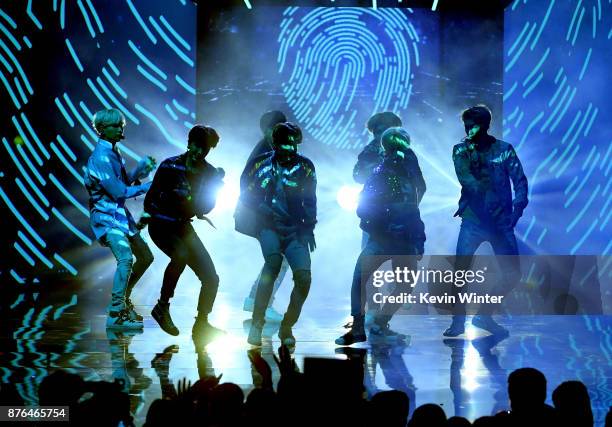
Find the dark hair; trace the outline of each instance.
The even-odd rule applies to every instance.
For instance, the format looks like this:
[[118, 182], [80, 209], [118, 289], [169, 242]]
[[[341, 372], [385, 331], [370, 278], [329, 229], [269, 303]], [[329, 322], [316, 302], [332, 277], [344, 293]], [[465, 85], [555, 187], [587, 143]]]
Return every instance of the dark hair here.
[[299, 144], [302, 140], [302, 134], [301, 130], [297, 124], [289, 122], [285, 122], [283, 123], [279, 123], [274, 126], [272, 133], [272, 141], [274, 146], [278, 146], [290, 142], [290, 139], [293, 139], [292, 143]]
[[211, 127], [203, 125], [198, 124], [198, 125], [193, 126], [188, 135], [188, 142], [196, 145], [202, 148], [209, 148], [216, 146], [220, 138], [216, 130]]
[[265, 113], [261, 116], [260, 121], [260, 128], [263, 133], [277, 124], [282, 123], [288, 121], [284, 113], [280, 111], [276, 110], [272, 110]]
[[517, 403], [514, 401], [519, 401], [519, 403], [539, 404], [543, 404], [546, 398], [546, 391], [547, 383], [546, 378], [543, 373], [536, 369], [532, 368], [521, 368], [512, 372], [508, 377], [508, 394], [512, 404]]
[[488, 129], [490, 125], [492, 118], [492, 114], [490, 110], [486, 105], [482, 104], [478, 104], [478, 105], [470, 107], [466, 109], [462, 112], [462, 121], [472, 120], [482, 127]]
[[401, 127], [402, 123], [401, 119], [395, 113], [391, 112], [380, 112], [382, 113], [377, 113], [370, 117], [366, 124], [368, 130], [373, 133], [378, 133], [382, 134], [386, 129], [393, 127]]
[[552, 399], [555, 407], [566, 420], [572, 419], [573, 423], [570, 425], [581, 426], [593, 426], [593, 417], [590, 399], [586, 386], [581, 381], [567, 381], [560, 384], [552, 393]]
[[416, 408], [408, 425], [409, 427], [430, 426], [444, 426], [447, 420], [445, 412], [439, 405], [430, 403], [422, 405]]

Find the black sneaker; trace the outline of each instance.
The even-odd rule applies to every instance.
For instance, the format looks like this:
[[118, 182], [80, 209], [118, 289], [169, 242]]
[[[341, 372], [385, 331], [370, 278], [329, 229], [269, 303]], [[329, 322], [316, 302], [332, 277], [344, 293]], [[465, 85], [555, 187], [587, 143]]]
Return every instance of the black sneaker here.
[[463, 324], [459, 324], [454, 322], [443, 332], [443, 336], [448, 337], [456, 337], [465, 333], [465, 325]]
[[472, 320], [473, 325], [489, 332], [494, 335], [506, 336], [510, 334], [507, 329], [497, 323], [493, 319], [490, 315], [475, 315]]
[[454, 315], [452, 319], [451, 325], [443, 332], [443, 336], [448, 337], [456, 337], [465, 333], [465, 316], [461, 315]]
[[200, 337], [204, 338], [213, 339], [220, 335], [224, 335], [225, 331], [222, 330], [213, 326], [204, 318], [196, 317], [196, 320], [193, 326], [192, 331], [192, 337]]
[[343, 346], [348, 346], [360, 342], [365, 342], [367, 339], [365, 332], [364, 321], [364, 316], [353, 316], [353, 321], [346, 324], [343, 327], [350, 330], [345, 334], [335, 340], [335, 344]]
[[450, 326], [442, 333], [445, 337], [449, 337], [453, 338], [465, 333], [465, 316], [460, 314], [453, 315], [453, 320]]
[[367, 339], [364, 328], [363, 327], [359, 328], [355, 328], [353, 327], [345, 334], [335, 340], [335, 344], [343, 346], [348, 346], [360, 342], [365, 342]]
[[288, 326], [285, 326], [281, 325], [278, 335], [281, 342], [281, 344], [288, 346], [286, 347], [291, 347], [295, 346], [296, 342], [296, 340], [292, 333], [292, 328]]
[[151, 313], [153, 318], [155, 319], [163, 331], [173, 336], [178, 336], [179, 332], [178, 328], [174, 324], [170, 315], [169, 308], [170, 304], [158, 301]]
[[179, 349], [178, 345], [170, 345], [165, 348], [162, 353], [157, 353], [155, 357], [151, 361], [151, 366], [159, 376], [161, 372], [161, 374], [167, 376], [169, 372], [169, 367], [171, 359], [174, 354], [178, 353]]
[[370, 338], [374, 340], [378, 340], [383, 339], [386, 341], [402, 341], [406, 339], [406, 335], [395, 331], [390, 328], [388, 323], [383, 325], [376, 323], [370, 328]]
[[126, 307], [129, 313], [131, 319], [140, 322], [144, 321], [143, 320], [143, 316], [136, 312], [133, 304], [130, 298], [126, 298]]

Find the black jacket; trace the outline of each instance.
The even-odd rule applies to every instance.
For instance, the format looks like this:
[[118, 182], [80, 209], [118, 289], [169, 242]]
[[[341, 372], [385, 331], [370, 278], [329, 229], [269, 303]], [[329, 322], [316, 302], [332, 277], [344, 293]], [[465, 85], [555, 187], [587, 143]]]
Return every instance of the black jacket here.
[[154, 218], [172, 221], [186, 221], [195, 216], [201, 216], [211, 211], [215, 206], [217, 192], [223, 184], [222, 175], [217, 169], [205, 161], [192, 173], [188, 172], [186, 166], [186, 154], [165, 159], [156, 171], [151, 187], [145, 197], [144, 210]]
[[[308, 234], [313, 232], [316, 222], [316, 175], [313, 163], [305, 157], [297, 155], [291, 165], [285, 167], [282, 176], [276, 176], [275, 169], [276, 161], [273, 151], [254, 158], [245, 170], [241, 177], [241, 193], [235, 216], [236, 230], [250, 236], [256, 237], [263, 228], [271, 228], [281, 232], [297, 232], [301, 234]], [[286, 204], [285, 208], [277, 209], [272, 202], [275, 195], [275, 185], [278, 179], [282, 179], [282, 189], [284, 193]], [[280, 223], [285, 230], [279, 230]]]
[[366, 145], [358, 156], [358, 160], [353, 169], [353, 177], [355, 181], [363, 185], [383, 159], [383, 152], [379, 137], [375, 138]]
[[271, 145], [264, 136], [256, 145], [251, 152], [248, 158], [246, 163], [247, 167], [251, 164], [254, 159], [262, 155], [262, 154], [269, 153], [273, 150]]
[[395, 244], [409, 243], [414, 245], [422, 255], [425, 238], [424, 225], [421, 220], [418, 206], [426, 190], [426, 186], [416, 156], [412, 150], [408, 149], [404, 154], [403, 158], [396, 154], [384, 157], [382, 161], [367, 180], [362, 191], [358, 208], [356, 213], [361, 219], [361, 228], [370, 234], [372, 238]]

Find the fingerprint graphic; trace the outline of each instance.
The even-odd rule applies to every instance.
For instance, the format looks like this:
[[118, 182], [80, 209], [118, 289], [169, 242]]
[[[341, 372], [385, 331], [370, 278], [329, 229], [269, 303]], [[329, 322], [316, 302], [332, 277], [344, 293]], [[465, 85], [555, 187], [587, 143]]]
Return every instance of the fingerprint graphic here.
[[278, 69], [283, 81], [282, 88], [288, 104], [297, 120], [307, 133], [322, 143], [340, 148], [353, 148], [363, 142], [364, 120], [373, 113], [385, 110], [399, 112], [407, 107], [410, 99], [415, 67], [419, 67], [418, 35], [409, 18], [413, 11], [409, 9], [322, 8], [314, 9], [291, 7], [284, 11], [279, 38]]

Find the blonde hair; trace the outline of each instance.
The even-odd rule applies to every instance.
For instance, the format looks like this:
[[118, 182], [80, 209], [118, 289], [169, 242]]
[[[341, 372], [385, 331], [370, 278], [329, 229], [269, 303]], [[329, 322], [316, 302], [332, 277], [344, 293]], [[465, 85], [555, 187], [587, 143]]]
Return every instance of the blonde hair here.
[[107, 126], [121, 123], [124, 127], [126, 123], [125, 116], [119, 110], [115, 109], [105, 109], [97, 112], [93, 115], [92, 121], [92, 125], [95, 131], [99, 134], [101, 134], [102, 129]]

